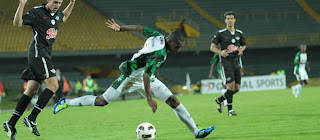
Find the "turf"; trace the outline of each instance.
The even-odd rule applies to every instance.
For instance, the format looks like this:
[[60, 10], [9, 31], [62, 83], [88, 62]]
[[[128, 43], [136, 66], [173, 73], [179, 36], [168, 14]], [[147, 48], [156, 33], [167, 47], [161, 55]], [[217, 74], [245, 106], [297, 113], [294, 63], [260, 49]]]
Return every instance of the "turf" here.
[[[320, 87], [304, 87], [301, 94], [301, 98], [294, 98], [290, 89], [269, 91], [249, 92], [237, 93], [234, 98], [234, 109], [239, 116], [228, 117], [227, 112], [225, 107], [222, 113], [218, 113], [213, 98], [219, 96], [218, 94], [203, 95], [178, 96], [178, 98], [184, 105], [200, 127], [205, 128], [212, 125], [217, 128], [205, 139], [213, 139], [217, 140], [222, 139], [260, 139], [264, 140], [269, 139], [300, 139], [304, 139], [311, 140], [320, 138], [320, 116], [319, 103], [320, 95], [319, 93]], [[70, 107], [55, 115], [52, 112], [52, 107], [45, 108], [37, 119], [39, 132], [41, 136], [37, 137], [30, 133], [22, 124], [21, 118], [16, 127], [18, 131], [15, 139], [31, 140], [35, 139], [40, 140], [52, 140], [61, 139], [70, 140], [74, 139], [81, 140], [133, 140], [137, 139], [135, 133], [136, 127], [143, 122], [150, 122], [156, 127], [157, 131], [156, 139], [161, 140], [180, 140], [195, 139], [185, 125], [179, 121], [169, 106], [156, 99], [158, 106], [157, 112], [153, 114], [145, 99], [139, 99], [135, 100], [118, 101], [104, 107]], [[4, 122], [8, 120], [13, 112], [5, 112], [0, 114], [0, 123]], [[8, 139], [5, 132], [0, 132], [0, 139]], [[23, 116], [29, 115], [30, 111], [26, 111]]]

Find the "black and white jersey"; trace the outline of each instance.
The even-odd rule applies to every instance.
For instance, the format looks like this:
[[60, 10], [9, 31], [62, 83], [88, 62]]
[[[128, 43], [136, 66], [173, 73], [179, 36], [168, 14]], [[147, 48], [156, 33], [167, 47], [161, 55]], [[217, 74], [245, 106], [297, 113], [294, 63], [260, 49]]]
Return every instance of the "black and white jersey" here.
[[45, 4], [42, 4], [42, 5], [31, 8], [22, 18], [23, 20], [23, 24], [31, 26], [33, 31], [33, 40], [30, 45], [28, 51], [28, 57], [46, 57], [51, 58], [51, 56], [52, 46], [56, 38], [58, 32], [59, 24], [64, 21], [63, 20], [64, 15], [59, 8], [56, 13], [51, 13], [45, 8]]
[[241, 30], [235, 29], [235, 31], [236, 32], [232, 33], [228, 30], [225, 28], [226, 29], [219, 30], [214, 36], [211, 41], [213, 43], [216, 45], [220, 44], [221, 48], [221, 50], [225, 50], [226, 49], [229, 55], [230, 56], [225, 57], [221, 57], [221, 63], [226, 65], [230, 64], [231, 65], [235, 65], [240, 66], [239, 64], [239, 60], [238, 49], [242, 46], [246, 45], [245, 39]]

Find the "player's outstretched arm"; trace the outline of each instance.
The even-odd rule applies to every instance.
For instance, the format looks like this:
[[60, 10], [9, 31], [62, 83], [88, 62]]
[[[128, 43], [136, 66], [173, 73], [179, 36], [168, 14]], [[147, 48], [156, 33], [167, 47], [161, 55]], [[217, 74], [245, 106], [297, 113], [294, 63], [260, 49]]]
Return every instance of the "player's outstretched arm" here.
[[72, 11], [76, 0], [70, 0], [70, 2], [68, 6], [67, 6], [63, 12], [64, 16], [63, 18], [63, 22], [67, 22], [66, 21], [70, 15]]
[[28, 0], [20, 0], [20, 2], [14, 17], [13, 24], [13, 26], [17, 27], [21, 27], [23, 23], [23, 19], [22, 18], [24, 8], [27, 1]]
[[155, 113], [157, 109], [157, 103], [153, 100], [151, 96], [150, 85], [150, 76], [145, 72], [144, 71], [143, 78], [145, 91], [147, 99], [148, 104], [152, 109], [153, 113]]
[[142, 33], [143, 31], [143, 29], [144, 27], [140, 25], [129, 25], [121, 26], [116, 23], [113, 19], [109, 20], [104, 24], [107, 24], [109, 28], [117, 32], [124, 31], [136, 31]]

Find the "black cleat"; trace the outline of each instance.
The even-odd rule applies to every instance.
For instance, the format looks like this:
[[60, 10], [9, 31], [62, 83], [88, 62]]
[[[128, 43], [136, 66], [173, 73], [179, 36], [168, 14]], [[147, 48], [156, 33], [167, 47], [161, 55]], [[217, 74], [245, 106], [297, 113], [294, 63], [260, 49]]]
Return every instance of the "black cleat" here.
[[228, 115], [229, 116], [237, 116], [237, 115], [233, 110], [229, 110]]
[[3, 122], [3, 127], [5, 131], [6, 131], [8, 136], [11, 140], [15, 140], [15, 134], [17, 133], [15, 128], [9, 125], [8, 122], [8, 121], [4, 123]]
[[215, 98], [216, 103], [218, 104], [217, 108], [220, 114], [221, 112], [222, 114], [222, 107], [221, 102], [217, 99], [219, 98]]
[[24, 125], [27, 127], [28, 127], [29, 131], [36, 135], [36, 136], [40, 136], [40, 135], [36, 127], [37, 125], [38, 124], [34, 121], [30, 121], [28, 118], [28, 116], [24, 118], [23, 121]]

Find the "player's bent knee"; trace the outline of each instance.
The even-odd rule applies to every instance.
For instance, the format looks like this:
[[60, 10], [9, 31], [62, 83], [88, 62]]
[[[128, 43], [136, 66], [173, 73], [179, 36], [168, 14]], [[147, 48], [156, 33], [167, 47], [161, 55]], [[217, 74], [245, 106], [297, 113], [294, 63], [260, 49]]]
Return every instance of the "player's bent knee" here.
[[58, 90], [59, 86], [58, 84], [53, 84], [51, 85], [47, 85], [47, 89], [51, 90], [54, 94], [57, 90]]
[[228, 90], [233, 91], [235, 91], [235, 86], [234, 85], [230, 85], [229, 87], [228, 85]]
[[110, 103], [117, 99], [120, 95], [120, 91], [119, 93], [115, 88], [111, 87], [109, 87], [101, 96], [102, 99], [103, 97], [104, 101], [107, 101], [105, 102]]
[[234, 91], [236, 87], [234, 80], [233, 82], [231, 82], [227, 84], [227, 88], [232, 91]]
[[95, 106], [104, 106], [108, 104], [106, 100], [105, 100], [103, 96], [98, 96], [95, 100]]
[[166, 103], [171, 107], [174, 108], [178, 107], [180, 103], [178, 99], [173, 95], [172, 95], [167, 99]]
[[32, 98], [35, 94], [36, 95], [38, 90], [27, 90], [23, 93], [26, 95]]

